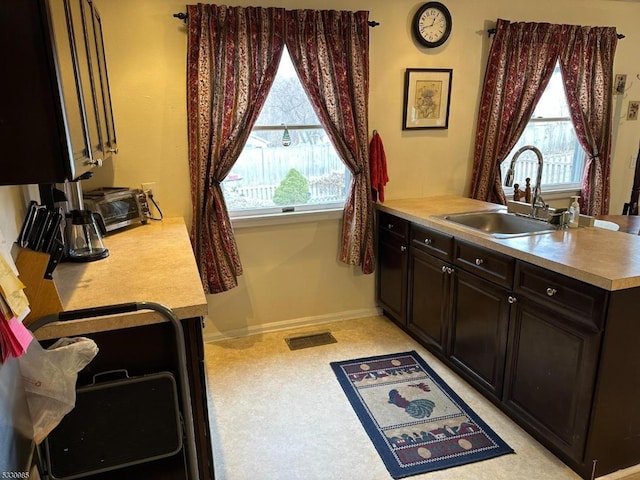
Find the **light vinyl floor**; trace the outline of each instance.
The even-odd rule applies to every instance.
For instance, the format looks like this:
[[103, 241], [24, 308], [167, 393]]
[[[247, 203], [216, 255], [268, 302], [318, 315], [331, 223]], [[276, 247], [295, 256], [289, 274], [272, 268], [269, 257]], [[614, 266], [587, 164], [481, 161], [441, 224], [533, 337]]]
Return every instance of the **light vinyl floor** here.
[[[205, 358], [208, 378], [209, 410], [216, 480], [385, 480], [391, 478], [335, 377], [329, 362], [415, 350], [480, 417], [514, 449], [515, 453], [467, 465], [410, 477], [416, 480], [515, 480], [579, 480], [577, 475], [475, 390], [385, 317], [371, 317], [205, 344]], [[291, 351], [284, 340], [289, 336], [330, 330], [337, 343]], [[640, 480], [640, 476], [627, 472], [600, 477], [610, 479]]]

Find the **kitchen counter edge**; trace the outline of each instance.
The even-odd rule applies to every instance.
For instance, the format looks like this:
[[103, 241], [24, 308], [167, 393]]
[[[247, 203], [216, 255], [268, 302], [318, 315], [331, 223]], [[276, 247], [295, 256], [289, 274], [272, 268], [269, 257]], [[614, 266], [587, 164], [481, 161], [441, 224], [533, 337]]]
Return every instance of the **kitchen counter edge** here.
[[504, 206], [459, 196], [438, 196], [420, 198], [388, 200], [383, 204], [377, 204], [376, 208], [409, 221], [476, 244], [610, 291], [626, 289], [640, 286], [640, 236], [593, 227], [582, 227], [578, 229], [570, 229], [549, 233], [498, 239], [448, 221], [441, 217], [450, 214], [466, 212], [488, 211], [507, 208]]
[[[62, 263], [54, 273], [54, 280], [65, 311], [132, 302], [155, 302], [169, 307], [180, 320], [205, 316], [208, 311], [207, 303], [185, 223], [181, 217], [154, 222], [110, 234], [104, 237], [104, 243], [110, 253], [106, 259], [87, 263]], [[40, 328], [33, 334], [40, 340], [80, 335], [152, 324], [166, 321], [165, 317], [154, 311], [144, 310], [125, 314], [53, 323]]]

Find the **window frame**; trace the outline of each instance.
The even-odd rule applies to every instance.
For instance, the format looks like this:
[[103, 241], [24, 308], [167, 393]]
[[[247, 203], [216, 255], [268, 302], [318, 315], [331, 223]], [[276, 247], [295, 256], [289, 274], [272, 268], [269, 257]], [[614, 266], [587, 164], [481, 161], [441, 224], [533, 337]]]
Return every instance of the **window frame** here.
[[[262, 225], [270, 225], [341, 218], [348, 196], [348, 192], [342, 201], [288, 206], [278, 206], [258, 208], [251, 208], [236, 210], [231, 209], [225, 197], [229, 217], [233, 225], [239, 227]], [[281, 123], [276, 125], [258, 124], [259, 117], [251, 129], [250, 134], [261, 132], [318, 130], [322, 130], [328, 137], [325, 127], [319, 123], [315, 124], [285, 124]], [[352, 174], [333, 145], [330, 146], [343, 164], [345, 175], [345, 187], [349, 192], [352, 180]], [[306, 99], [310, 105], [310, 100], [303, 88]], [[278, 68], [278, 73], [283, 61], [283, 57]], [[225, 195], [223, 187], [223, 196]]]
[[[557, 183], [549, 185], [542, 181], [541, 192], [546, 195], [549, 199], [564, 198], [569, 194], [579, 194], [582, 187], [581, 181], [575, 182]], [[574, 129], [573, 122], [569, 112], [568, 116], [553, 117], [533, 116], [535, 109], [532, 116], [528, 121], [525, 130], [531, 124], [540, 123], [569, 122]], [[586, 155], [576, 135], [575, 139], [576, 147], [579, 148], [583, 158], [582, 165], [582, 176], [586, 167]], [[513, 154], [517, 147], [520, 138], [514, 147], [500, 165], [501, 173], [505, 164], [508, 165], [512, 158]], [[513, 187], [509, 187], [502, 185], [505, 196], [513, 198]], [[560, 76], [562, 75], [559, 64], [555, 64]], [[565, 102], [567, 102], [566, 93], [564, 93]], [[544, 158], [545, 152], [540, 149]], [[545, 88], [545, 92], [549, 85]]]

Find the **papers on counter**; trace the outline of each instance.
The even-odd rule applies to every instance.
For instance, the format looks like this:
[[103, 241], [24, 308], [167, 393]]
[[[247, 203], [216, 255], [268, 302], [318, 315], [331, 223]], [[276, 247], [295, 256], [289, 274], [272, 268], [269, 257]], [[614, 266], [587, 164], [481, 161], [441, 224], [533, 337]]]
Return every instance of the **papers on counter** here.
[[25, 285], [20, 281], [7, 262], [2, 254], [0, 257], [0, 294], [3, 300], [8, 306], [13, 315], [21, 320], [29, 313], [29, 303], [24, 291]]
[[[2, 247], [0, 253], [0, 345], [1, 355], [0, 359], [4, 364], [10, 356], [19, 357], [26, 351], [33, 338], [32, 334], [23, 326], [22, 321], [30, 312], [28, 299], [24, 293], [25, 285], [17, 278], [17, 271], [8, 250]], [[6, 243], [0, 230], [0, 247]]]
[[22, 356], [26, 351], [33, 338], [31, 333], [15, 316], [7, 321], [3, 315], [0, 319], [0, 347], [2, 354], [0, 359], [3, 364], [11, 356], [16, 358]]

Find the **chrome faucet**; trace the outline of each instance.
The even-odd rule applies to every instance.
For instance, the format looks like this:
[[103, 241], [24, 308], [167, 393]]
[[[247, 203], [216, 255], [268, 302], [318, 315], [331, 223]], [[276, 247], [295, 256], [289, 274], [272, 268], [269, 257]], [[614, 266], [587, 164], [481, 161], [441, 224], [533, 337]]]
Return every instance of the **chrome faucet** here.
[[[505, 178], [505, 186], [513, 187], [514, 177], [514, 167], [517, 160], [524, 151], [531, 150], [537, 156], [538, 166], [536, 181], [532, 197], [531, 208], [531, 217], [547, 220], [548, 207], [542, 198], [541, 193], [541, 182], [543, 167], [543, 156], [539, 149], [534, 146], [528, 145], [517, 150], [512, 159]], [[540, 217], [539, 212], [542, 209], [545, 213], [545, 217]]]

